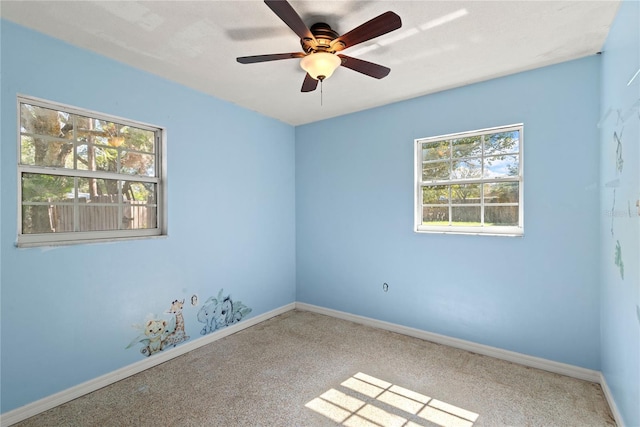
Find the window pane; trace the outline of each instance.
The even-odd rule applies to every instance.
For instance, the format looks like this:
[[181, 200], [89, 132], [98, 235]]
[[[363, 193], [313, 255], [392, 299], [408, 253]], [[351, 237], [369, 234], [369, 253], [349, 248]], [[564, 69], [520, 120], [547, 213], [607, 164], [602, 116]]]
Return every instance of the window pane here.
[[31, 165], [35, 164], [35, 142], [33, 137], [21, 135], [21, 140], [20, 148], [21, 154], [21, 158], [20, 162], [24, 165]]
[[453, 161], [453, 165], [452, 176], [453, 179], [463, 179], [480, 178], [482, 174], [481, 169], [481, 159], [466, 159], [464, 160], [457, 160]]
[[22, 205], [22, 234], [49, 233], [55, 232], [51, 223], [50, 212], [50, 205]]
[[66, 139], [73, 139], [72, 115], [52, 109], [45, 108], [22, 103], [20, 105], [20, 118], [21, 132], [45, 136], [49, 136]]
[[35, 138], [23, 135], [21, 138], [21, 160], [22, 164], [39, 166], [56, 167], [73, 168], [73, 143], [60, 140], [51, 140], [39, 138]]
[[119, 205], [97, 205], [90, 202], [86, 204], [81, 204], [79, 207], [78, 224], [79, 231], [100, 231], [115, 230], [119, 229]]
[[100, 143], [107, 144], [113, 146], [118, 146], [122, 144], [123, 140], [123, 136], [120, 132], [121, 125], [115, 123], [110, 121], [96, 119], [92, 119], [94, 129], [100, 132], [99, 137]]
[[76, 154], [77, 162], [76, 169], [81, 170], [89, 170], [89, 160], [88, 145], [78, 145], [76, 149]]
[[127, 132], [128, 126], [122, 125], [114, 122], [85, 117], [77, 116], [78, 123], [77, 136], [78, 140], [82, 142], [115, 147], [123, 146], [127, 140]]
[[518, 155], [501, 155], [497, 156], [484, 157], [484, 178], [495, 178], [513, 176], [517, 176], [519, 172], [519, 164]]
[[449, 141], [435, 141], [435, 142], [422, 143], [422, 157], [423, 161], [443, 159], [450, 158]]
[[462, 138], [456, 139], [452, 141], [452, 158], [469, 157], [476, 157], [482, 155], [482, 141], [481, 136], [474, 136], [472, 137]]
[[423, 195], [422, 204], [449, 204], [449, 186], [426, 186], [422, 188]]
[[122, 148], [151, 153], [155, 153], [155, 132], [136, 128], [128, 126], [124, 126], [120, 129], [120, 133], [124, 138]]
[[504, 226], [517, 226], [519, 218], [519, 210], [518, 206], [485, 206], [485, 225]]
[[23, 206], [22, 231], [23, 234], [57, 233], [64, 232], [74, 232], [74, 226], [73, 222], [74, 218], [74, 204], [52, 204], [50, 205]]
[[78, 196], [89, 203], [119, 203], [118, 190], [119, 181], [115, 180], [92, 178], [78, 178]]
[[133, 202], [126, 203], [123, 210], [122, 227], [124, 229], [142, 229], [155, 228], [157, 224], [156, 215], [157, 206], [153, 205], [148, 205], [144, 202], [131, 201]]
[[79, 201], [78, 226], [78, 231], [98, 231], [115, 230], [119, 229], [120, 220], [119, 211], [122, 208], [118, 206], [119, 199], [118, 192], [118, 186], [119, 182], [115, 180], [88, 178], [78, 178], [79, 194]]
[[155, 153], [155, 132], [124, 125], [109, 121], [94, 119], [86, 117], [76, 116], [77, 124], [77, 137], [79, 141], [86, 143], [90, 143], [139, 151], [150, 153]]
[[27, 203], [32, 202], [56, 202], [69, 203], [73, 202], [74, 192], [74, 177], [52, 175], [24, 173], [22, 176], [22, 201]]
[[147, 183], [123, 181], [122, 186], [123, 197], [125, 201], [125, 206], [123, 214], [122, 229], [139, 229], [154, 228], [158, 225], [156, 216], [157, 212], [156, 197], [156, 186], [152, 183]]
[[126, 174], [148, 176], [155, 176], [155, 156], [151, 154], [143, 154], [132, 152], [122, 152], [121, 163], [121, 168], [120, 172]]
[[82, 143], [99, 144], [105, 145], [107, 143], [107, 139], [104, 136], [102, 129], [96, 128], [96, 120], [86, 117], [80, 116], [76, 116], [76, 137], [78, 141]]
[[116, 149], [98, 146], [88, 145], [79, 145], [77, 148], [78, 169], [83, 170], [98, 171], [117, 172], [117, 163], [118, 153]]
[[481, 226], [481, 206], [465, 206], [463, 207], [452, 207], [452, 226]]
[[[66, 210], [71, 212], [71, 222], [73, 217], [74, 177], [39, 174], [32, 174], [24, 173], [22, 177], [22, 234], [47, 233], [66, 231], [58, 216], [58, 211]], [[44, 205], [29, 205], [29, 203], [44, 203], [48, 203]], [[69, 225], [73, 227], [72, 221]]]
[[452, 185], [451, 188], [452, 204], [469, 204], [474, 203], [478, 204], [481, 202], [480, 197], [480, 192], [481, 184], [468, 184], [464, 185]]
[[156, 185], [153, 183], [146, 183], [126, 181], [122, 181], [122, 189], [123, 199], [126, 201], [133, 201], [143, 203], [156, 204]]
[[484, 184], [484, 197], [485, 203], [519, 203], [519, 182], [505, 182], [503, 183], [490, 183]]
[[444, 179], [450, 179], [450, 165], [449, 161], [440, 162], [423, 163], [423, 181], [428, 181]]
[[485, 155], [492, 155], [519, 152], [519, 131], [511, 131], [509, 132], [505, 132], [488, 135], [485, 136]]
[[446, 205], [442, 207], [423, 207], [423, 214], [422, 216], [424, 225], [449, 225], [449, 209]]

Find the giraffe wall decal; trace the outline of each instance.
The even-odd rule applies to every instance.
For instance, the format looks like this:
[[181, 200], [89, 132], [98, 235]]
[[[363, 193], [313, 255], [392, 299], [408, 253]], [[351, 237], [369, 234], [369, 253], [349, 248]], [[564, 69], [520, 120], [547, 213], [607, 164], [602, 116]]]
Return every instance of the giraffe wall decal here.
[[187, 334], [186, 336], [184, 318], [182, 312], [185, 300], [183, 299], [182, 301], [176, 300], [172, 301], [170, 309], [166, 312], [175, 316], [175, 329], [168, 335], [164, 341], [163, 347], [171, 345], [176, 346], [176, 345], [189, 339], [190, 338]]

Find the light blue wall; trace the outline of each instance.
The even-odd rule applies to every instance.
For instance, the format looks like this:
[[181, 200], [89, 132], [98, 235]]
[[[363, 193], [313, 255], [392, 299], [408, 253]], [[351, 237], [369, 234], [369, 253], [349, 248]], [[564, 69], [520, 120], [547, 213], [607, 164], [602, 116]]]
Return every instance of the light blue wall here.
[[[596, 124], [609, 109], [630, 107], [639, 97], [639, 77], [631, 87], [624, 86], [638, 68], [638, 2], [625, 1], [602, 55], [502, 78], [293, 129], [281, 123], [1, 20], [0, 222], [1, 352], [1, 413], [143, 359], [138, 347], [124, 349], [137, 334], [130, 324], [141, 323], [148, 313], [163, 314], [172, 300], [197, 294], [201, 301], [223, 289], [260, 314], [293, 301], [306, 302], [583, 367], [602, 370], [628, 425], [638, 425], [639, 341], [638, 219], [616, 217], [614, 237], [610, 234], [613, 166], [612, 133], [621, 128], [609, 118], [598, 131]], [[15, 96], [21, 93], [167, 127], [168, 133], [170, 238], [121, 243], [65, 247], [52, 250], [16, 248], [16, 113]], [[525, 126], [525, 238], [423, 235], [413, 233], [413, 138], [522, 122]], [[638, 123], [624, 124], [624, 168], [615, 210], [628, 212], [626, 199], [638, 199]], [[203, 325], [196, 320], [197, 307], [184, 306], [187, 332], [196, 340]], [[613, 243], [622, 241], [625, 278], [614, 263]], [[382, 292], [382, 282], [390, 283], [389, 293]]]
[[[297, 300], [591, 369], [599, 369], [598, 164], [599, 56], [588, 58], [464, 87], [296, 128]], [[524, 238], [425, 234], [413, 233], [413, 139], [524, 122], [524, 210], [525, 232]], [[389, 292], [382, 291], [382, 282], [389, 283]]]
[[[605, 44], [602, 64], [601, 129], [600, 151], [601, 163], [601, 216], [600, 220], [601, 246], [602, 301], [601, 306], [602, 356], [601, 369], [627, 426], [640, 426], [640, 212], [636, 204], [640, 196], [640, 75], [629, 85], [630, 80], [640, 68], [640, 4], [636, 1], [623, 1]], [[616, 243], [619, 243], [623, 270], [615, 262]], [[618, 145], [613, 133], [621, 141], [620, 165], [616, 153]]]
[[[217, 295], [220, 289], [250, 307], [252, 317], [295, 301], [295, 249], [294, 128], [290, 126], [47, 37], [2, 20], [1, 32], [2, 78], [1, 191], [2, 227], [0, 238], [1, 260], [1, 413], [143, 359], [139, 346], [124, 349], [139, 332], [130, 325], [143, 322], [149, 313], [161, 316], [174, 299], [187, 299], [184, 312], [187, 333], [196, 340], [203, 325], [195, 315], [206, 298]], [[55, 249], [16, 249], [16, 165], [17, 139], [16, 124], [16, 94], [29, 95], [167, 127], [169, 238], [116, 243], [62, 247]], [[200, 306], [192, 307], [188, 300], [194, 293], [200, 297]]]

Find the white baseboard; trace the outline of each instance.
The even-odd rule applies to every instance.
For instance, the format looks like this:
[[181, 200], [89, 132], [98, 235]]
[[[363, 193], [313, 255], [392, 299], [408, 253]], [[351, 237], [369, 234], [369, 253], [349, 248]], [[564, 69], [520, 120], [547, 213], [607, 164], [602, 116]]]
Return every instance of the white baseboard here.
[[604, 375], [600, 372], [600, 384], [613, 416], [616, 423], [617, 427], [625, 427], [623, 419], [616, 404], [610, 389], [607, 383]]
[[527, 355], [451, 337], [374, 319], [304, 303], [296, 302], [295, 309], [314, 312], [369, 326], [418, 338], [428, 341], [453, 347], [531, 367], [591, 382], [600, 383], [601, 373], [597, 371]]
[[296, 308], [294, 302], [273, 310], [242, 321], [171, 349], [162, 352], [109, 373], [72, 387], [26, 405], [7, 412], [0, 416], [0, 423], [2, 427], [9, 426], [57, 406], [104, 387], [167, 361], [203, 346]]

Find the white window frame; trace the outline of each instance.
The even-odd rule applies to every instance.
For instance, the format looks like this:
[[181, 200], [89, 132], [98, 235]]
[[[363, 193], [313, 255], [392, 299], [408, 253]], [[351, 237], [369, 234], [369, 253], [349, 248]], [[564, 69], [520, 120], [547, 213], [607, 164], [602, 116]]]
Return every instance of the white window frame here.
[[[523, 180], [524, 172], [523, 167], [524, 125], [520, 123], [510, 125], [481, 129], [473, 131], [456, 133], [424, 138], [414, 139], [414, 232], [419, 233], [460, 234], [506, 236], [524, 236], [524, 184]], [[443, 185], [468, 184], [496, 183], [497, 182], [519, 182], [518, 203], [518, 226], [464, 226], [442, 225], [423, 225], [423, 205], [422, 201], [423, 193], [422, 189], [424, 186]], [[512, 177], [484, 178], [482, 173], [480, 178], [457, 179], [423, 180], [423, 168], [422, 147], [423, 143], [486, 135], [509, 131], [519, 131], [519, 148], [517, 152], [519, 164], [518, 175]], [[484, 222], [484, 210], [486, 206], [484, 199], [484, 191], [480, 191], [481, 222]], [[447, 206], [449, 207], [449, 217], [451, 225], [451, 207], [455, 205], [450, 202]], [[483, 143], [481, 158], [481, 164], [484, 165], [483, 160], [485, 156]]]
[[[166, 145], [166, 129], [162, 127], [69, 105], [25, 95], [17, 95], [17, 102], [17, 205], [18, 209], [17, 222], [17, 247], [55, 246], [87, 243], [110, 242], [135, 239], [163, 237], [167, 235], [167, 205], [166, 184], [167, 178]], [[121, 180], [129, 180], [139, 182], [153, 182], [156, 186], [156, 228], [125, 230], [56, 232], [46, 233], [31, 233], [23, 234], [22, 225], [22, 175], [26, 173], [37, 173], [51, 175], [67, 176], [77, 178], [91, 178]], [[26, 165], [22, 164], [21, 151], [21, 104], [27, 104], [106, 121], [155, 132], [155, 176], [127, 175], [115, 172], [90, 171], [57, 167]], [[72, 141], [74, 145], [74, 152], [77, 145], [77, 141]], [[78, 204], [77, 197], [73, 204]]]

